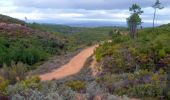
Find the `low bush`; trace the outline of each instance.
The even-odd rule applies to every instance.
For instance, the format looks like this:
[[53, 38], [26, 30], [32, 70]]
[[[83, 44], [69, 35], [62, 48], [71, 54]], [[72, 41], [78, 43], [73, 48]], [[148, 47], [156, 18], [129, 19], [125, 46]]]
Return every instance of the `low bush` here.
[[10, 84], [15, 84], [17, 82], [25, 79], [27, 74], [28, 68], [28, 66], [20, 62], [16, 63], [13, 62], [10, 66], [4, 65], [2, 69], [1, 70], [1, 71], [0, 75], [3, 76], [7, 81], [8, 79]]
[[141, 98], [148, 97], [161, 97], [163, 94], [163, 88], [158, 84], [159, 85], [153, 84], [142, 84], [140, 85], [136, 85], [133, 87], [128, 89], [127, 94], [132, 97], [137, 97]]
[[0, 76], [0, 95], [7, 95], [7, 93], [6, 89], [8, 86], [8, 81], [7, 81]]
[[66, 83], [66, 87], [67, 86], [76, 91], [78, 91], [84, 89], [86, 87], [86, 83], [85, 83], [81, 81], [76, 80], [74, 81], [70, 81]]
[[95, 54], [95, 56], [97, 61], [101, 61], [102, 58], [106, 56], [112, 56], [112, 55], [117, 53], [120, 48], [121, 48], [120, 45], [116, 44], [118, 45], [110, 43], [109, 43], [105, 43], [101, 45], [96, 49]]
[[23, 92], [23, 94], [27, 92], [27, 91], [32, 89], [33, 90], [40, 90], [42, 85], [41, 85], [39, 77], [33, 76], [34, 77], [29, 77], [26, 79], [19, 82], [14, 85], [9, 85], [7, 91], [9, 92], [7, 93], [11, 95], [18, 94], [22, 95]]
[[29, 77], [25, 80], [21, 81], [21, 83], [25, 88], [26, 89], [30, 89], [28, 88], [35, 89], [40, 89], [41, 87], [40, 82], [40, 78], [37, 76], [33, 76], [35, 77]]

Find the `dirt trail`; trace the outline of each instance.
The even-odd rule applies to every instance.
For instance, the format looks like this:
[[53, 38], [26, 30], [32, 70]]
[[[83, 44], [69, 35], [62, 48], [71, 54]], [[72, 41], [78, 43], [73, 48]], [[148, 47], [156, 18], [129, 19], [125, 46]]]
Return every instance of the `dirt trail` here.
[[40, 75], [41, 80], [43, 81], [47, 81], [55, 79], [58, 80], [56, 79], [61, 79], [66, 77], [69, 76], [73, 75], [79, 72], [82, 68], [88, 58], [93, 54], [95, 49], [97, 46], [97, 45], [90, 47], [86, 49], [85, 49], [82, 51], [77, 55], [70, 60], [70, 62], [62, 66], [58, 69], [52, 71], [48, 73]]

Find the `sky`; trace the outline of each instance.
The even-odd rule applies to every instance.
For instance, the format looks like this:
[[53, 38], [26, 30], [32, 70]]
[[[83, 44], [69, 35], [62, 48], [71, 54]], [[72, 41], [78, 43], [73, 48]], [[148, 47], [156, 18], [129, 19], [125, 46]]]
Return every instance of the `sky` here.
[[[139, 4], [144, 12], [141, 16], [143, 20], [141, 20], [145, 23], [149, 23], [151, 26], [153, 15], [154, 10], [152, 7], [153, 3], [154, 5], [155, 0], [0, 0], [0, 14], [8, 15], [9, 16], [23, 20], [25, 20], [25, 17], [27, 17], [27, 21], [32, 22], [50, 23], [57, 24], [73, 23], [88, 22], [99, 22], [120, 23], [126, 23], [126, 18], [130, 16], [129, 7], [134, 3], [135, 3]], [[158, 24], [163, 24], [170, 23], [170, 0], [160, 0], [165, 8], [157, 11], [156, 22]]]

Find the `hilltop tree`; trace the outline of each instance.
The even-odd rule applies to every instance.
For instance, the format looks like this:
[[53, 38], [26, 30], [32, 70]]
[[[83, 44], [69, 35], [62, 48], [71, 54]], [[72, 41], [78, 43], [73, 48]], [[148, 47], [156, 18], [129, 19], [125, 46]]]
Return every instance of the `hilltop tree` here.
[[153, 23], [153, 29], [155, 26], [155, 21], [156, 13], [157, 9], [163, 9], [164, 8], [159, 0], [156, 0], [155, 4], [152, 6], [154, 8], [154, 12]]
[[139, 24], [140, 26], [142, 22], [142, 18], [141, 20], [140, 15], [144, 12], [142, 11], [140, 6], [136, 4], [133, 4], [132, 7], [128, 8], [130, 9], [128, 10], [132, 12], [132, 15], [128, 18], [127, 19], [127, 23], [130, 30], [130, 34], [131, 38], [135, 39], [134, 38], [136, 37], [137, 33], [137, 27]]

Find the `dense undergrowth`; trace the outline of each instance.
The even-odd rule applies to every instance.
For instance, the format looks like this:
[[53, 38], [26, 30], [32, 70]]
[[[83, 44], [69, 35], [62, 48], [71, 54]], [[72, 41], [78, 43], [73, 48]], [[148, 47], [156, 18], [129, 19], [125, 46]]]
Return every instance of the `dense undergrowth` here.
[[154, 29], [150, 28], [143, 29], [138, 31], [138, 36], [135, 40], [131, 40], [129, 36], [117, 34], [118, 33], [114, 34], [113, 35], [112, 43], [105, 43], [99, 46], [96, 51], [95, 54], [96, 58], [99, 63], [101, 72], [99, 76], [96, 80], [98, 82], [103, 85], [107, 87], [109, 91], [115, 94], [120, 95], [127, 95], [131, 97], [135, 97], [142, 98], [147, 100], [149, 98], [152, 100], [159, 99], [157, 100], [164, 98], [165, 95], [167, 99], [169, 98], [169, 92], [164, 93], [166, 92], [164, 91], [170, 91], [166, 89], [167, 77], [167, 72], [170, 66], [170, 31], [169, 25], [164, 25]]
[[9, 64], [13, 61], [15, 62], [19, 62], [19, 61], [29, 65], [32, 65], [40, 61], [44, 61], [48, 57], [53, 54], [60, 53], [62, 52], [60, 51], [64, 49], [64, 43], [63, 45], [60, 41], [52, 39], [42, 39], [35, 37], [19, 38], [15, 37], [11, 37], [1, 36], [0, 39], [0, 65], [2, 68], [3, 64], [11, 65]]

